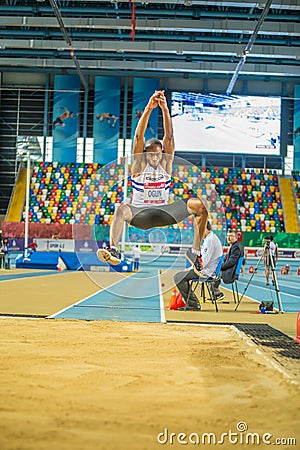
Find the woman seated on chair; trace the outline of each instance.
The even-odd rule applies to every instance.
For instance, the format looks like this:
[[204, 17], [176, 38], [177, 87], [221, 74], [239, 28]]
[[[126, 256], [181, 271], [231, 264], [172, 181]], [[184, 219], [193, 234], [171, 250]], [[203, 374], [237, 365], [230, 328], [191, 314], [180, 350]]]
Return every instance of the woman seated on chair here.
[[[174, 281], [186, 304], [188, 299], [188, 303], [185, 309], [192, 310], [200, 310], [199, 300], [193, 291], [190, 292], [189, 299], [188, 296], [190, 289], [190, 284], [195, 278], [201, 282], [204, 282], [215, 275], [215, 272], [220, 258], [223, 254], [223, 250], [222, 245], [218, 237], [211, 230], [211, 223], [208, 221], [201, 248], [201, 264], [202, 266], [200, 274], [196, 274], [192, 266], [175, 274]], [[215, 299], [219, 299], [224, 298], [224, 294], [220, 292], [218, 288], [215, 288], [215, 283], [212, 283], [212, 287]]]

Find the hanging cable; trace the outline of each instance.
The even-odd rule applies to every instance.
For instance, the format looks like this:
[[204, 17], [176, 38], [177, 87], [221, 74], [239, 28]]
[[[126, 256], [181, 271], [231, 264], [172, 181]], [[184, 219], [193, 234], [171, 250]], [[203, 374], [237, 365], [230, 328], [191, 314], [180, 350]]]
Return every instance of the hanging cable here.
[[254, 30], [244, 50], [243, 50], [241, 58], [233, 75], [230, 82], [226, 92], [227, 95], [231, 95], [232, 91], [237, 79], [240, 72], [246, 60], [247, 55], [252, 49], [255, 40], [258, 34], [259, 29], [260, 29], [265, 18], [268, 13], [269, 10], [272, 2], [272, 0], [267, 0], [267, 1], [261, 14]]
[[[68, 35], [67, 29], [66, 28], [55, 0], [50, 0], [50, 2], [51, 6], [59, 24], [60, 29], [66, 42], [70, 47], [72, 47], [72, 41]], [[87, 88], [86, 82], [78, 61], [75, 55], [75, 49], [71, 48], [70, 53], [70, 55], [75, 65], [78, 74], [83, 85], [86, 90]]]

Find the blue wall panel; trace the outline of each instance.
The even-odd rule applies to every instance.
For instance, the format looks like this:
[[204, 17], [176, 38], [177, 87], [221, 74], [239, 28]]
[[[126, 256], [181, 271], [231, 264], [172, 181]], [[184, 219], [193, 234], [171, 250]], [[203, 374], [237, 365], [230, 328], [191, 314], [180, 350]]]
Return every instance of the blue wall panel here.
[[[132, 121], [131, 136], [133, 140], [136, 127], [140, 116], [148, 102], [149, 98], [153, 94], [155, 90], [159, 90], [159, 79], [135, 78], [134, 81], [133, 97], [132, 114]], [[145, 134], [145, 141], [157, 136], [158, 122], [158, 107], [152, 111]]]
[[294, 89], [294, 99], [295, 97], [294, 106], [294, 170], [300, 170], [300, 85], [296, 85]]

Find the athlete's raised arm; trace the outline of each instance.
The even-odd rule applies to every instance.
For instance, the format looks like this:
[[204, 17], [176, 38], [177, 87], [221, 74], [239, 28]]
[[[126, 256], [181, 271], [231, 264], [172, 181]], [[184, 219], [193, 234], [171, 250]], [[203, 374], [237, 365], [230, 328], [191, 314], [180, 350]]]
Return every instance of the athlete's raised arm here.
[[138, 122], [135, 132], [133, 145], [133, 149], [132, 151], [133, 155], [140, 153], [143, 153], [145, 141], [144, 137], [145, 133], [152, 110], [158, 106], [158, 99], [163, 95], [163, 91], [155, 91], [150, 98]]
[[171, 118], [166, 99], [164, 92], [163, 90], [162, 93], [159, 98], [158, 101], [159, 107], [161, 108], [163, 117], [164, 136], [162, 141], [163, 145], [164, 152], [165, 154], [174, 155], [175, 149], [172, 121]]

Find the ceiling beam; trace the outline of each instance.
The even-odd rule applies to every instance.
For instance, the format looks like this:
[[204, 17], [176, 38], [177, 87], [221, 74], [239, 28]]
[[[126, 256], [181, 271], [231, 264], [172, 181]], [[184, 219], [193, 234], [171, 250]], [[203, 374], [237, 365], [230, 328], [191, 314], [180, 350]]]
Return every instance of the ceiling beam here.
[[[152, 4], [149, 8], [149, 4], [143, 4], [137, 4], [136, 10], [139, 18], [147, 17], [151, 14], [151, 18], [169, 18], [173, 15], [177, 20], [181, 17], [192, 18], [208, 18], [223, 19], [224, 15], [234, 19], [243, 20], [241, 19], [251, 20], [255, 20], [259, 18], [260, 14], [260, 8], [246, 8], [243, 3], [241, 8], [236, 7], [227, 12], [227, 8], [213, 7], [211, 9], [207, 6], [194, 8], [184, 8], [180, 4], [178, 8], [173, 7], [171, 10], [167, 3], [163, 6], [156, 4]], [[117, 13], [118, 17], [130, 17], [131, 13], [128, 7], [121, 6], [116, 10], [116, 3], [108, 2], [102, 7], [97, 4], [88, 5], [84, 1], [82, 4], [72, 5], [72, 7], [62, 4], [60, 6], [60, 12], [65, 17], [114, 17]], [[31, 6], [26, 6], [22, 3], [12, 6], [1, 6], [1, 14], [6, 15], [23, 16], [27, 15], [32, 16], [36, 12]], [[298, 21], [297, 10], [286, 10], [270, 9], [268, 16], [268, 20], [273, 20], [277, 21], [280, 16], [280, 21]], [[49, 16], [50, 8], [46, 2], [39, 5], [38, 8], [39, 15], [44, 16]]]
[[[163, 41], [141, 42], [118, 41], [114, 40], [93, 40], [91, 41], [73, 41], [72, 48], [77, 51], [104, 52], [127, 53], [149, 53], [155, 55], [163, 54], [190, 55], [212, 55], [240, 57], [245, 46], [241, 44], [215, 43], [177, 42]], [[70, 51], [70, 47], [62, 40], [19, 39], [0, 39], [0, 49], [21, 49], [44, 50]], [[288, 46], [254, 45], [251, 54], [247, 57], [266, 58], [271, 58], [300, 59], [299, 51], [299, 47]]]
[[[136, 30], [164, 32], [211, 33], [216, 33], [225, 34], [229, 33], [248, 34], [253, 34], [253, 21], [227, 20], [185, 20], [163, 19], [152, 20], [142, 19], [136, 19]], [[78, 29], [127, 30], [131, 30], [131, 23], [126, 19], [104, 18], [68, 18], [64, 19], [65, 27], [69, 28]], [[2, 16], [0, 19], [0, 26], [11, 27], [59, 28], [57, 20], [51, 17], [26, 17]], [[264, 22], [258, 34], [289, 36], [300, 36], [300, 23], [272, 22]]]
[[[80, 65], [82, 69], [91, 69], [95, 70], [100, 69], [135, 71], [143, 70], [146, 72], [164, 71], [162, 72], [175, 72], [187, 73], [192, 72], [200, 74], [202, 73], [216, 73], [231, 74], [235, 71], [236, 63], [216, 62], [204, 62], [200, 63], [194, 62], [184, 62], [152, 61], [148, 62], [136, 61], [92, 60], [84, 60], [80, 59]], [[0, 58], [0, 66], [11, 67], [17, 66], [20, 67], [28, 67], [59, 68], [73, 68], [73, 62], [69, 59], [61, 59], [5, 58]], [[285, 71], [283, 71], [281, 65], [265, 64], [255, 64], [247, 63], [244, 67], [241, 73], [245, 75], [268, 76], [273, 76], [300, 77], [300, 66], [284, 66]]]
[[[214, 1], [196, 0], [192, 0], [192, 6], [214, 6], [229, 7], [227, 6], [236, 7], [240, 7], [242, 2], [242, 7], [255, 8], [260, 7], [262, 10], [261, 2], [253, 1], [229, 0], [231, 1]], [[298, 0], [275, 0], [273, 3], [273, 8], [284, 9], [300, 9], [300, 5]], [[132, 0], [137, 4], [151, 4], [155, 3], [175, 5], [182, 4], [184, 5], [184, 0], [154, 0], [150, 1], [146, 0]], [[91, 4], [107, 3], [107, 0], [87, 0], [83, 2], [86, 4], [90, 3]], [[128, 3], [128, 0], [117, 0], [118, 3]], [[82, 0], [73, 0], [74, 3], [83, 3]], [[114, 0], [110, 1], [114, 3]]]

